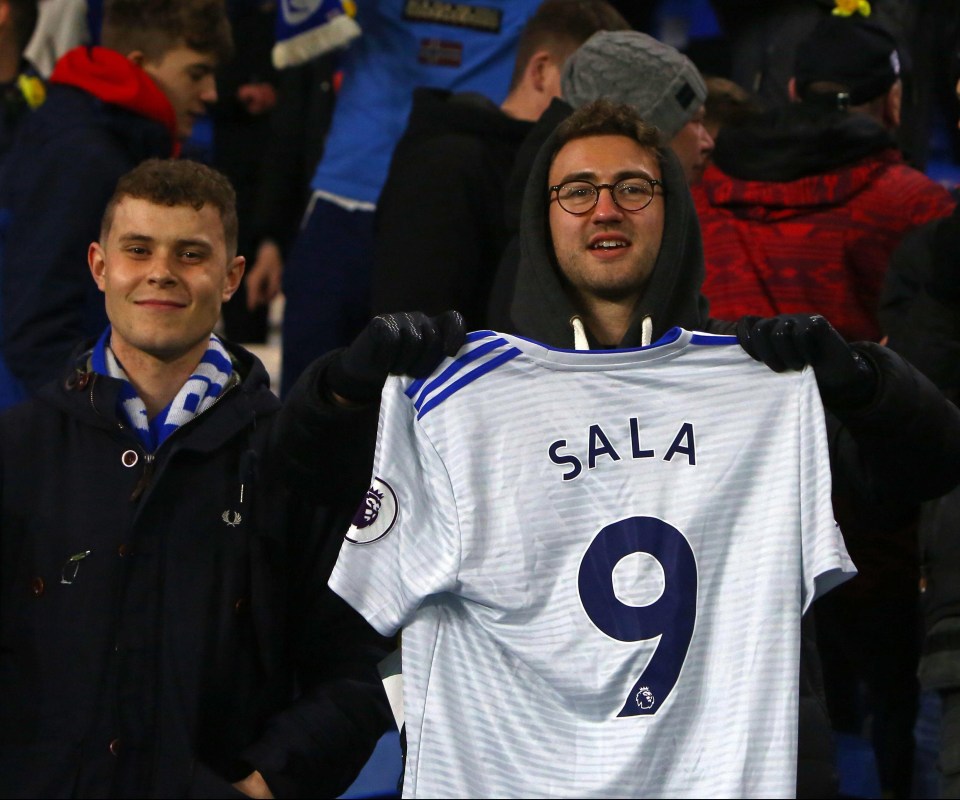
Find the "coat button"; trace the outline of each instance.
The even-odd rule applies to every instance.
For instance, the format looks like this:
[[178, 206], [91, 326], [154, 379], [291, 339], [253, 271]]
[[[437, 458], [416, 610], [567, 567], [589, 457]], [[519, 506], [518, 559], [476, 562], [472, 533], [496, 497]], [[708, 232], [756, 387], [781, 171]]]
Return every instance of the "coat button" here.
[[138, 453], [134, 450], [127, 450], [122, 453], [121, 459], [122, 463], [125, 467], [130, 468], [136, 465], [139, 459]]
[[125, 557], [131, 553], [131, 549], [128, 545], [124, 543], [118, 547], [118, 555], [121, 557]]
[[38, 597], [44, 593], [45, 587], [44, 580], [40, 577], [35, 577], [31, 582], [31, 590], [34, 595]]
[[111, 754], [115, 757], [119, 755], [121, 742], [120, 738], [114, 738], [109, 744], [109, 750]]
[[239, 614], [244, 610], [247, 604], [247, 600], [242, 597], [236, 600], [234, 607], [235, 613]]
[[76, 388], [79, 390], [83, 390], [88, 384], [90, 380], [90, 373], [84, 372], [78, 375], [76, 383]]

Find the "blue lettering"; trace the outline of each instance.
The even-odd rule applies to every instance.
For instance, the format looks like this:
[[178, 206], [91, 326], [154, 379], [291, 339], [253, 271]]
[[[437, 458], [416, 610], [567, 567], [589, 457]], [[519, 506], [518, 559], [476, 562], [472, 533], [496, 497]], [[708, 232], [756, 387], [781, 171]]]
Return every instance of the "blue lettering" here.
[[654, 450], [641, 450], [640, 441], [640, 432], [637, 418], [629, 418], [632, 448], [632, 455], [634, 459], [643, 458], [649, 458], [655, 456]]
[[560, 466], [567, 464], [572, 465], [572, 470], [563, 474], [562, 479], [565, 481], [574, 480], [582, 471], [582, 463], [573, 455], [558, 455], [559, 448], [566, 447], [566, 440], [561, 439], [556, 441], [549, 446], [549, 456], [552, 462]]
[[689, 465], [696, 465], [696, 459], [694, 433], [694, 429], [692, 423], [688, 422], [684, 422], [675, 437], [673, 442], [664, 457], [664, 461], [670, 461], [676, 453], [685, 454], [688, 458]]
[[608, 455], [615, 461], [619, 461], [621, 458], [608, 439], [599, 425], [591, 425], [589, 437], [588, 468], [592, 469], [596, 467], [596, 461], [598, 456], [603, 455]]

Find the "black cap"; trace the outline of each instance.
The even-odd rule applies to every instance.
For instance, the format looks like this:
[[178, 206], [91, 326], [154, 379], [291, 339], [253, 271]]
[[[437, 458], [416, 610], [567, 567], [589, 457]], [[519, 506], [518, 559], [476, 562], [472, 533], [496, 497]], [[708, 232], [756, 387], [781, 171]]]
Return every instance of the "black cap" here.
[[[799, 45], [795, 57], [794, 76], [798, 95], [805, 100], [828, 100], [842, 107], [861, 105], [885, 93], [900, 76], [901, 61], [894, 36], [881, 26], [858, 17], [846, 17], [830, 15], [820, 20], [813, 30]], [[827, 82], [843, 85], [844, 91], [817, 95], [808, 91], [809, 84], [817, 82]]]

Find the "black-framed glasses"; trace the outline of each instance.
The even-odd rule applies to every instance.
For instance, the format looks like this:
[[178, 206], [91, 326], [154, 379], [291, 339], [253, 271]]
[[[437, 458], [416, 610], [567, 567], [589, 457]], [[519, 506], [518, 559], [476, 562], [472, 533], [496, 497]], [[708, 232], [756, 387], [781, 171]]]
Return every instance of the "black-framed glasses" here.
[[657, 185], [663, 185], [661, 180], [636, 177], [627, 179], [614, 184], [604, 184], [596, 185], [589, 181], [580, 179], [569, 181], [548, 188], [551, 193], [556, 192], [557, 200], [563, 210], [574, 215], [581, 215], [590, 212], [598, 203], [601, 189], [609, 189], [616, 205], [624, 211], [633, 212], [643, 210], [651, 203], [655, 195]]

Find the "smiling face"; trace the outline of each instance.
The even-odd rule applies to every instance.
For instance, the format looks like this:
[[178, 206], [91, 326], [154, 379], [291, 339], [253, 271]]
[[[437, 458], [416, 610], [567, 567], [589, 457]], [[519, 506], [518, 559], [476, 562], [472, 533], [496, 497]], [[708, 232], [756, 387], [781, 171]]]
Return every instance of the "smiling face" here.
[[[595, 299], [632, 304], [638, 300], [653, 270], [661, 244], [664, 222], [664, 201], [659, 190], [649, 205], [641, 211], [627, 212], [616, 206], [609, 190], [601, 190], [597, 205], [589, 212], [579, 216], [570, 214], [560, 208], [554, 192], [550, 198], [549, 219], [554, 250], [561, 271], [574, 295], [588, 304]], [[549, 186], [576, 179], [586, 179], [596, 184], [617, 182], [633, 177], [660, 180], [661, 172], [656, 153], [624, 135], [596, 135], [571, 140], [557, 152], [549, 172]]]
[[213, 53], [201, 53], [183, 44], [164, 51], [155, 61], [141, 56], [140, 65], [153, 79], [170, 101], [176, 114], [178, 136], [184, 140], [191, 135], [196, 119], [207, 113], [207, 105], [217, 101], [214, 72], [218, 61]]
[[88, 260], [93, 278], [105, 296], [106, 312], [112, 326], [111, 346], [121, 363], [146, 356], [167, 363], [201, 358], [206, 349], [209, 336], [219, 317], [221, 306], [236, 291], [243, 273], [244, 258], [228, 256], [222, 219], [217, 208], [208, 203], [198, 211], [189, 205], [167, 206], [127, 196], [117, 204], [105, 241], [89, 245]]

